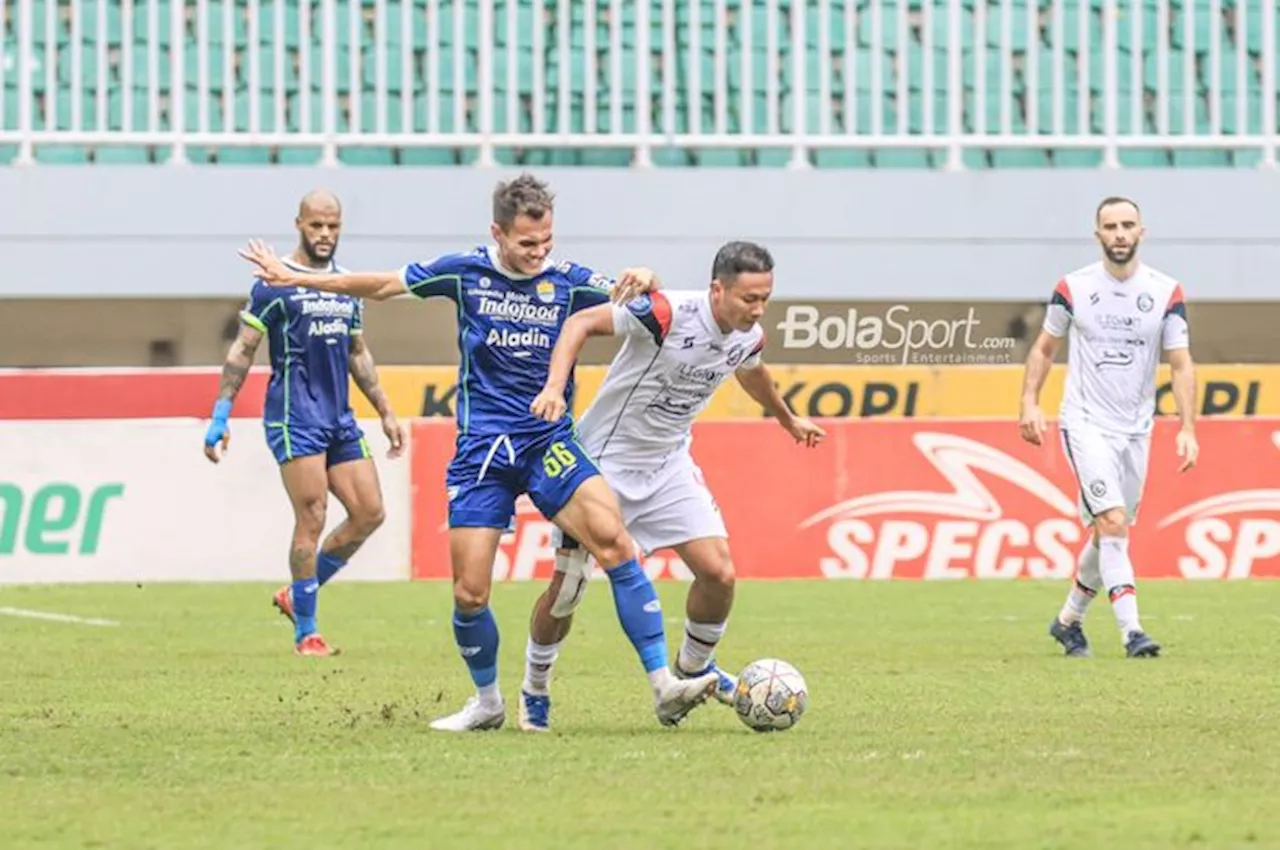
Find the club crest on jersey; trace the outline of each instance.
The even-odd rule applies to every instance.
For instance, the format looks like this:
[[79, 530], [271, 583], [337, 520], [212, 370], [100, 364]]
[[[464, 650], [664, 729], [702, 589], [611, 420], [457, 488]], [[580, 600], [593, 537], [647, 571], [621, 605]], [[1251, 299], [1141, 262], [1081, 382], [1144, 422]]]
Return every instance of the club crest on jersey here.
[[1138, 309], [1144, 312], [1150, 312], [1154, 305], [1154, 299], [1149, 293], [1143, 292], [1138, 295], [1137, 302]]
[[537, 298], [544, 303], [553, 303], [555, 299], [555, 285], [550, 281], [545, 280], [537, 282], [535, 290]]
[[744, 354], [744, 349], [740, 346], [734, 346], [729, 352], [726, 359], [727, 365], [731, 367], [735, 367], [743, 360]]
[[652, 300], [648, 294], [639, 294], [630, 301], [627, 306], [630, 311], [637, 316], [644, 316], [652, 313]]

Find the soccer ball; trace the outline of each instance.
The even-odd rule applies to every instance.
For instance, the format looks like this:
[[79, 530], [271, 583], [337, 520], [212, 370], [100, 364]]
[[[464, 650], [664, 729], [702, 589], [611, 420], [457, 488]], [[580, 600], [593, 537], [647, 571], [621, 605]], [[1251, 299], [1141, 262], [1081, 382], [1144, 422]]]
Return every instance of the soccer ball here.
[[774, 659], [761, 659], [748, 664], [739, 675], [733, 703], [737, 715], [745, 725], [757, 732], [782, 731], [790, 728], [799, 722], [806, 708], [808, 695], [806, 682], [798, 670], [787, 662]]

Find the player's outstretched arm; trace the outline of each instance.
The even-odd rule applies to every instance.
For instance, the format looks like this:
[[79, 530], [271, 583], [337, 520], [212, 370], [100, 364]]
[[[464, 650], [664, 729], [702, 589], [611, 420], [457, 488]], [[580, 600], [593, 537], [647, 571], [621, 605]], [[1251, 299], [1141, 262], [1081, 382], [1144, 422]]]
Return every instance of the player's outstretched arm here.
[[1176, 404], [1181, 425], [1176, 440], [1177, 455], [1183, 460], [1178, 471], [1186, 471], [1197, 463], [1199, 449], [1195, 431], [1197, 404], [1197, 391], [1194, 364], [1189, 348], [1170, 349], [1166, 354], [1170, 366], [1172, 391]]
[[1020, 433], [1024, 439], [1036, 445], [1041, 445], [1046, 425], [1039, 403], [1040, 394], [1053, 364], [1060, 338], [1042, 329], [1030, 350], [1025, 366], [1020, 405]]
[[378, 413], [384, 433], [390, 444], [388, 457], [394, 459], [402, 453], [404, 442], [404, 432], [379, 381], [376, 365], [371, 351], [365, 341], [363, 332], [353, 336], [349, 357], [349, 370], [353, 380], [361, 392]]
[[816, 446], [825, 436], [825, 431], [814, 423], [803, 417], [796, 416], [780, 393], [770, 371], [762, 362], [752, 368], [740, 368], [735, 371], [735, 378], [749, 396], [760, 405], [766, 414], [777, 419], [780, 425], [799, 442], [804, 442], [808, 447]]
[[613, 304], [605, 303], [576, 313], [564, 322], [551, 356], [548, 376], [541, 391], [530, 406], [531, 413], [547, 422], [557, 422], [564, 416], [567, 406], [564, 396], [564, 391], [575, 363], [587, 339], [593, 336], [608, 336], [616, 334]]
[[282, 262], [271, 247], [261, 240], [250, 240], [247, 247], [237, 253], [257, 267], [258, 277], [269, 286], [278, 287], [304, 286], [323, 291], [380, 301], [403, 295], [408, 291], [400, 271], [339, 273], [317, 273], [296, 271]]
[[250, 371], [263, 335], [261, 330], [246, 322], [241, 324], [238, 335], [231, 345], [224, 362], [217, 397], [214, 404], [211, 421], [204, 440], [204, 451], [209, 460], [216, 463], [220, 460], [219, 450], [226, 451], [229, 445], [230, 435], [228, 420], [235, 399]]

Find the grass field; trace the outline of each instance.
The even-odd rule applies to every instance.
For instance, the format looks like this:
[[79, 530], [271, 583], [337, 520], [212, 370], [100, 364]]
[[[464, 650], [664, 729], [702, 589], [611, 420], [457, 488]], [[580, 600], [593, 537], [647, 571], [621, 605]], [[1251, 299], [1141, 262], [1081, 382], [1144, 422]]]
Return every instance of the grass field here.
[[[1096, 658], [1065, 660], [1044, 631], [1066, 588], [1061, 584], [744, 583], [721, 657], [728, 668], [765, 655], [789, 659], [807, 675], [810, 706], [800, 725], [786, 734], [754, 735], [726, 707], [708, 703], [674, 731], [657, 725], [639, 667], [615, 620], [607, 584], [594, 585], [553, 680], [555, 733], [539, 737], [518, 732], [514, 721], [528, 610], [537, 588], [512, 584], [495, 588], [494, 607], [503, 631], [500, 677], [508, 702], [508, 727], [496, 733], [451, 735], [430, 731], [426, 720], [457, 707], [471, 689], [451, 638], [447, 587], [432, 584], [366, 585], [338, 581], [321, 595], [321, 624], [345, 655], [327, 660], [293, 658], [288, 625], [269, 608], [267, 585], [0, 588], [0, 607], [110, 619], [115, 626], [0, 618], [0, 847], [135, 848], [223, 847], [480, 848], [1075, 848], [1280, 847], [1280, 687], [1280, 584], [1147, 584], [1140, 589], [1146, 627], [1167, 650], [1160, 660], [1125, 660], [1107, 603], [1096, 603], [1088, 621]], [[680, 632], [684, 587], [662, 586], [673, 647]]]

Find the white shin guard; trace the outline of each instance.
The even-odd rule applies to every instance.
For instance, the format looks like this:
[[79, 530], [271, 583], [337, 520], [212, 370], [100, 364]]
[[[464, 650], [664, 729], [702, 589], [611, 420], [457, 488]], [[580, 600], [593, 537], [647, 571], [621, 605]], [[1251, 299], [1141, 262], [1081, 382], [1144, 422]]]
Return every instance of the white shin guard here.
[[585, 595], [591, 568], [588, 552], [582, 548], [570, 550], [567, 554], [557, 554], [555, 571], [563, 574], [560, 590], [552, 604], [551, 611], [552, 616], [557, 619], [564, 619], [572, 615]]

